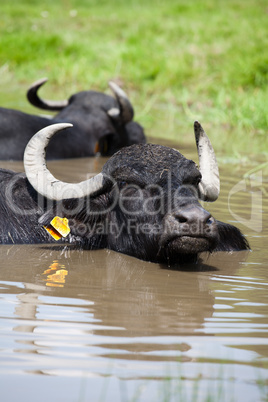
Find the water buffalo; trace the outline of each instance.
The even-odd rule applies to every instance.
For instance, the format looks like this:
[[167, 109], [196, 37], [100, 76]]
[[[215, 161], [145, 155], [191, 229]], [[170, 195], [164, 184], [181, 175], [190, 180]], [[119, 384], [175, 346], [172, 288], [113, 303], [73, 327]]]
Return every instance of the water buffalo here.
[[49, 126], [37, 133], [29, 142], [26, 148], [24, 158], [25, 175], [1, 169], [0, 213], [1, 217], [0, 239], [1, 243], [42, 243], [55, 241], [48, 233], [43, 226], [52, 233], [60, 229], [53, 224], [55, 217], [65, 218], [65, 227], [70, 227], [70, 233], [66, 232], [62, 241], [87, 249], [107, 248], [145, 260], [170, 264], [193, 262], [201, 252], [245, 250], [249, 248], [248, 242], [237, 227], [215, 220], [199, 203], [198, 199], [211, 202], [217, 199], [220, 188], [219, 174], [216, 160], [212, 146], [200, 123], [195, 122], [194, 127], [199, 160], [199, 169], [193, 161], [187, 159], [175, 149], [155, 144], [139, 144], [121, 149], [109, 159], [103, 167], [102, 172], [80, 183], [66, 183], [56, 179], [48, 169], [45, 160], [45, 149], [51, 138], [57, 131], [67, 128], [70, 124], [58, 124]]
[[125, 92], [114, 82], [109, 82], [110, 87], [116, 98], [93, 90], [80, 92], [63, 101], [56, 101], [42, 100], [38, 95], [38, 90], [48, 79], [43, 78], [33, 84], [28, 91], [27, 95], [29, 102], [40, 109], [59, 112], [54, 118], [27, 114], [17, 110], [0, 108], [0, 160], [22, 160], [25, 147], [32, 136], [41, 129], [49, 125], [62, 122], [71, 122], [73, 126], [57, 137], [53, 138], [47, 152], [47, 159], [82, 157], [93, 156], [97, 151], [106, 156], [110, 156], [122, 147], [138, 143], [146, 143], [145, 136], [142, 126], [133, 121], [134, 110]]

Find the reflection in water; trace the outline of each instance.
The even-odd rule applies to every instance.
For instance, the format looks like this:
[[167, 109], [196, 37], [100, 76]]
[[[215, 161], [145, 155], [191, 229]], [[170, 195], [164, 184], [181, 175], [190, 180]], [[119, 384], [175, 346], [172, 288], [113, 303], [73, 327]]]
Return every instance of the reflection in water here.
[[49, 267], [49, 269], [45, 270], [43, 274], [47, 276], [46, 279], [46, 286], [63, 287], [65, 283], [65, 278], [68, 274], [68, 272], [65, 268], [65, 264], [59, 264], [58, 260], [54, 260], [52, 264]]
[[[129, 400], [138, 394], [137, 400], [177, 400], [178, 389], [183, 390], [180, 400], [200, 400], [196, 398], [187, 397], [185, 389], [198, 389], [198, 395], [203, 402], [210, 391], [215, 400], [257, 401], [265, 394], [268, 363], [268, 278], [266, 246], [268, 234], [267, 222], [262, 220], [262, 233], [256, 233], [254, 229], [241, 227], [248, 237], [253, 251], [228, 254], [202, 255], [202, 260], [197, 264], [171, 269], [106, 250], [90, 251], [78, 251], [70, 247], [38, 245], [34, 246], [0, 246], [0, 297], [2, 337], [1, 377], [19, 384], [22, 372], [24, 385], [28, 380], [34, 393], [38, 388], [38, 381], [50, 381], [39, 396], [41, 400], [57, 396], [55, 400], [109, 400], [111, 394], [115, 400]], [[209, 206], [212, 213], [224, 221], [230, 222], [234, 219], [228, 209], [228, 191], [235, 183], [235, 177], [227, 174], [223, 176], [221, 195], [218, 202]], [[247, 208], [244, 195], [235, 194], [230, 209], [246, 216]], [[61, 178], [66, 180], [69, 174], [82, 180], [85, 176], [66, 164]], [[9, 387], [4, 400], [10, 400], [14, 387]], [[80, 171], [86, 171], [83, 161], [79, 161]], [[59, 386], [68, 377], [68, 382], [64, 386], [65, 393]], [[267, 214], [267, 205], [263, 199], [263, 209]], [[219, 390], [224, 390], [224, 398], [216, 397], [221, 395]], [[53, 162], [56, 171], [61, 164]], [[17, 395], [14, 388], [14, 401]], [[169, 393], [163, 391], [168, 387]]]

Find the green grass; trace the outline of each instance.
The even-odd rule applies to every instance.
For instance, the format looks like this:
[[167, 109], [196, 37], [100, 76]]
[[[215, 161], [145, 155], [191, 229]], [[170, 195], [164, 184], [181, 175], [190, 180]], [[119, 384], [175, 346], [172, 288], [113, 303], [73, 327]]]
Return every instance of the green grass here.
[[25, 96], [26, 88], [37, 79], [47, 76], [50, 80], [41, 91], [43, 97], [58, 99], [69, 97], [73, 92], [86, 89], [96, 89], [109, 92], [106, 83], [111, 79], [116, 79], [127, 92], [135, 107], [136, 117], [146, 129], [146, 133], [151, 137], [172, 139], [184, 144], [193, 143], [192, 123], [196, 119], [200, 120], [210, 137], [216, 150], [227, 155], [268, 153], [267, 129], [268, 123], [268, 31], [267, 27], [268, 5], [266, 0], [65, 0], [58, 1], [20, 0], [15, 1], [1, 0], [0, 35], [1, 39], [0, 54], [0, 105], [37, 113], [35, 109], [28, 105]]

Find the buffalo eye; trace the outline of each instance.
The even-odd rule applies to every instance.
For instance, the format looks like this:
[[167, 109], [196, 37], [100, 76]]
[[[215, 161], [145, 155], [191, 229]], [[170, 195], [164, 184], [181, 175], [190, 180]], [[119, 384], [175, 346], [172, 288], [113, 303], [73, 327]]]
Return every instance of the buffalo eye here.
[[120, 190], [121, 189], [127, 186], [129, 184], [125, 181], [122, 181], [118, 182], [118, 186]]

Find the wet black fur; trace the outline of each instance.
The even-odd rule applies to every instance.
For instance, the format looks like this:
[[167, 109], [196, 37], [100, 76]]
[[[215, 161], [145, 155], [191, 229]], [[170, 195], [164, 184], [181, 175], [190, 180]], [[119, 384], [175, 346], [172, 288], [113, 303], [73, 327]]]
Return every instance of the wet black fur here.
[[[68, 218], [70, 223], [71, 233], [64, 241], [86, 249], [107, 248], [142, 259], [156, 262], [179, 263], [195, 261], [201, 251], [235, 251], [249, 249], [249, 244], [238, 228], [213, 219], [200, 205], [197, 198], [197, 186], [202, 176], [194, 162], [186, 159], [178, 151], [158, 145], [146, 144], [132, 146], [121, 150], [111, 157], [102, 169], [107, 178], [103, 190], [89, 199], [80, 199], [64, 200], [53, 205], [40, 197], [37, 203], [38, 196], [25, 177], [9, 171], [1, 170], [0, 212], [1, 216], [0, 243], [25, 243], [54, 242], [41, 225], [48, 225], [53, 217], [57, 215]], [[177, 235], [173, 229], [187, 227], [180, 216], [185, 211], [203, 215], [207, 218], [195, 237], [184, 237], [177, 239]], [[14, 201], [23, 208], [33, 208], [33, 213], [29, 216], [17, 215], [9, 208]], [[9, 183], [18, 178], [11, 191], [6, 191]], [[120, 204], [123, 195], [126, 199], [123, 205], [127, 212], [122, 211]], [[165, 230], [165, 223], [171, 223], [170, 232]], [[145, 225], [148, 230], [144, 232], [136, 229]], [[141, 209], [146, 201], [148, 214]], [[120, 228], [119, 232], [111, 232], [111, 227]], [[172, 195], [172, 202], [168, 204], [168, 194]], [[103, 232], [99, 231], [100, 227], [107, 228]], [[159, 231], [150, 230], [159, 226]], [[115, 205], [113, 200], [119, 196]], [[132, 218], [132, 224], [127, 225]], [[152, 183], [158, 187], [151, 187]], [[127, 197], [134, 197], [130, 201]]]

